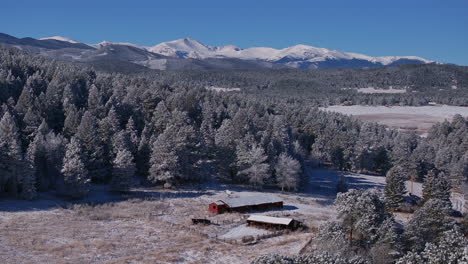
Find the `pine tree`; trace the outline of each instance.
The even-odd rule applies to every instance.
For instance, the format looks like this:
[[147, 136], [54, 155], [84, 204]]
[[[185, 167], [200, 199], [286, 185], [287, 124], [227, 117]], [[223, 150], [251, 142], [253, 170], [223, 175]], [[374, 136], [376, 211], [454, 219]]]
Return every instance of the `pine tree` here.
[[88, 111], [92, 112], [95, 116], [100, 117], [103, 112], [103, 102], [101, 94], [97, 87], [93, 84], [92, 84], [89, 90], [88, 100], [87, 101]]
[[0, 168], [0, 182], [6, 185], [10, 194], [14, 196], [17, 194], [18, 187], [18, 183], [22, 181], [22, 175], [24, 163], [22, 154], [19, 130], [12, 115], [7, 110], [0, 121], [0, 158], [2, 161]]
[[145, 126], [142, 132], [138, 146], [138, 150], [135, 156], [137, 172], [138, 175], [143, 176], [148, 176], [149, 172], [150, 165], [149, 164], [151, 153], [152, 147], [151, 140], [151, 136], [146, 126]]
[[118, 151], [113, 163], [112, 175], [111, 186], [112, 190], [117, 191], [127, 191], [129, 190], [136, 170], [135, 165], [133, 161], [133, 156], [129, 150], [122, 149]]
[[38, 132], [33, 141], [29, 145], [27, 150], [26, 159], [31, 168], [36, 182], [39, 189], [46, 190], [48, 186], [44, 186], [43, 179], [47, 171], [45, 144], [45, 139], [44, 135], [40, 132]]
[[15, 109], [20, 116], [23, 117], [27, 112], [33, 103], [34, 101], [34, 96], [31, 87], [24, 87], [21, 92], [21, 94], [16, 104]]
[[445, 201], [437, 199], [429, 199], [420, 209], [416, 211], [412, 219], [408, 222], [406, 230], [404, 235], [406, 239], [408, 248], [419, 252], [424, 249], [425, 243], [430, 242], [434, 242], [438, 240], [443, 232], [452, 229], [454, 225], [453, 221], [449, 217], [450, 209]]
[[[149, 176], [149, 180], [154, 183], [161, 182], [172, 184], [179, 174], [179, 167], [178, 169], [179, 158], [172, 140], [173, 135], [170, 133], [164, 133], [159, 135], [155, 142], [153, 143], [152, 148], [150, 161]], [[165, 131], [169, 131], [167, 128]]]
[[69, 137], [73, 136], [76, 132], [78, 127], [80, 124], [81, 115], [79, 111], [76, 108], [73, 104], [67, 109], [66, 113], [66, 117], [64, 122], [63, 133], [65, 136]]
[[64, 182], [65, 188], [64, 195], [76, 199], [82, 198], [88, 194], [89, 190], [89, 185], [90, 181], [87, 170], [84, 163], [82, 156], [82, 151], [81, 146], [77, 138], [73, 137], [69, 143], [66, 148], [66, 153], [63, 162], [63, 167], [61, 171], [64, 176]]
[[255, 188], [263, 186], [270, 175], [269, 172], [269, 164], [265, 162], [267, 161], [267, 157], [264, 151], [261, 147], [254, 143], [251, 147], [245, 147], [239, 146], [236, 151], [237, 157], [237, 165], [239, 168], [238, 175], [245, 176], [248, 180]]
[[405, 200], [406, 189], [405, 182], [405, 176], [401, 167], [397, 166], [398, 167], [392, 167], [388, 172], [386, 176], [386, 184], [384, 190], [385, 200], [388, 207], [394, 209], [398, 208]]
[[275, 167], [275, 172], [277, 184], [278, 184], [282, 191], [286, 188], [286, 189], [291, 190], [297, 190], [300, 178], [300, 166], [299, 162], [283, 152], [279, 157], [277, 164]]
[[88, 110], [83, 116], [79, 127], [76, 134], [77, 140], [78, 138], [83, 149], [83, 160], [86, 167], [89, 172], [91, 179], [104, 180], [108, 174], [104, 173], [105, 169], [105, 164], [104, 160], [105, 154], [104, 147], [101, 141], [99, 132], [99, 127], [96, 119]]
[[468, 259], [468, 240], [459, 232], [455, 229], [449, 230], [443, 233], [439, 241], [426, 244], [424, 249], [421, 253], [413, 252], [408, 253], [397, 261], [398, 264], [413, 264], [436, 263], [452, 264], [467, 263]]
[[215, 131], [213, 126], [214, 124], [214, 114], [213, 109], [209, 102], [205, 102], [203, 105], [202, 112], [203, 118], [200, 129], [202, 136], [203, 143], [205, 148], [208, 153], [207, 154], [211, 153], [214, 147], [215, 143]]
[[23, 199], [31, 200], [35, 198], [37, 196], [36, 185], [36, 179], [34, 171], [34, 165], [31, 161], [25, 160], [24, 165], [22, 168], [22, 173], [23, 173], [21, 185], [21, 194], [20, 194]]
[[126, 125], [126, 132], [129, 136], [130, 141], [131, 145], [129, 149], [134, 156], [136, 155], [138, 150], [139, 144], [140, 139], [139, 139], [137, 131], [133, 117], [130, 117]]
[[112, 142], [112, 156], [115, 157], [118, 151], [122, 150], [123, 149], [129, 150], [131, 149], [133, 145], [131, 141], [130, 136], [125, 129], [113, 135]]
[[450, 199], [451, 191], [450, 183], [447, 180], [444, 173], [438, 173], [434, 170], [431, 170], [426, 177], [423, 184], [423, 201], [425, 202], [433, 198], [441, 200], [446, 202], [449, 207], [451, 207], [451, 203]]
[[338, 212], [338, 216], [341, 221], [342, 225], [349, 234], [350, 244], [352, 244], [354, 239], [358, 238], [362, 241], [366, 241], [366, 243], [374, 243], [379, 237], [379, 229], [383, 222], [390, 216], [385, 210], [384, 204], [376, 194], [369, 191], [357, 190], [353, 189], [345, 193], [339, 193], [335, 202], [336, 207]]
[[23, 121], [23, 127], [22, 131], [23, 139], [23, 146], [26, 147], [34, 138], [40, 125], [43, 120], [39, 115], [39, 111], [34, 107], [30, 107], [24, 116]]
[[215, 154], [218, 174], [221, 179], [229, 180], [233, 180], [236, 174], [236, 145], [235, 140], [232, 136], [233, 132], [234, 133], [232, 121], [226, 118], [216, 132], [215, 139], [215, 143], [216, 147]]

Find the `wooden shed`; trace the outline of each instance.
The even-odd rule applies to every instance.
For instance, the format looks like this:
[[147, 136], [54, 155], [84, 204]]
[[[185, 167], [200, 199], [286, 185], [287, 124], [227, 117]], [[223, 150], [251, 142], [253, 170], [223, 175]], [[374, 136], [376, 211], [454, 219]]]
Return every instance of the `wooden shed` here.
[[294, 230], [301, 226], [300, 222], [290, 218], [284, 218], [267, 216], [259, 215], [251, 215], [247, 220], [247, 225], [252, 226], [269, 229], [287, 229]]
[[221, 214], [225, 212], [229, 209], [227, 204], [220, 200], [215, 202], [210, 203], [209, 207], [209, 211], [212, 213], [214, 213]]
[[265, 210], [279, 208], [283, 208], [283, 201], [273, 196], [243, 196], [245, 197], [234, 198], [217, 201], [209, 204], [209, 211], [213, 213], [236, 212], [245, 212], [255, 210]]

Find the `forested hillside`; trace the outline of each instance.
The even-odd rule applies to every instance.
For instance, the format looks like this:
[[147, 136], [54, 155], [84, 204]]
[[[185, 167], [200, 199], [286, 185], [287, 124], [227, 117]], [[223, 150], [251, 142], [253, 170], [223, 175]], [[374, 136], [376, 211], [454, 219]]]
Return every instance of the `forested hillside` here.
[[[435, 127], [426, 139], [390, 130], [381, 125], [364, 123], [343, 115], [323, 112], [315, 108], [317, 101], [284, 100], [285, 94], [295, 92], [294, 97], [301, 97], [310, 76], [319, 76], [320, 72], [285, 71], [274, 74], [270, 72], [155, 73], [128, 75], [98, 72], [85, 67], [66, 64], [8, 49], [0, 49], [0, 58], [0, 195], [33, 199], [38, 191], [54, 190], [64, 196], [80, 198], [86, 195], [91, 182], [110, 184], [115, 191], [126, 191], [133, 183], [177, 185], [214, 177], [233, 183], [248, 183], [255, 188], [272, 187], [290, 190], [298, 189], [304, 165], [311, 161], [327, 164], [342, 170], [363, 171], [384, 174], [392, 168], [403, 170], [406, 176], [415, 175], [421, 180], [431, 173], [441, 174], [456, 187], [468, 174], [468, 121], [459, 115], [450, 123], [446, 122]], [[261, 81], [268, 86], [259, 92], [235, 93], [219, 93], [206, 90], [204, 84], [225, 83], [230, 86], [249, 87]], [[352, 87], [358, 85], [357, 80], [346, 78], [357, 73], [368, 74], [364, 71], [327, 71], [323, 78], [336, 87]], [[452, 91], [440, 100], [466, 100], [466, 73], [463, 68], [454, 68], [460, 89]], [[317, 98], [333, 101], [338, 89], [326, 95], [325, 89], [315, 90], [313, 84], [310, 91], [304, 91], [304, 97], [312, 97], [311, 91], [318, 91]], [[284, 98], [275, 98], [282, 82], [293, 77], [300, 82], [296, 87], [281, 92]], [[425, 65], [427, 70], [451, 72], [450, 66]], [[441, 94], [424, 88], [422, 81], [418, 81], [420, 92], [428, 93], [429, 98]], [[371, 100], [380, 100], [381, 95], [350, 95]], [[388, 83], [387, 79], [376, 74], [371, 83]], [[455, 98], [454, 93], [465, 94]]]
[[[250, 71], [214, 71], [166, 72], [153, 73], [161, 78], [187, 85], [230, 87], [240, 88], [243, 92], [275, 99], [303, 100], [318, 106], [334, 105], [344, 103], [374, 105], [426, 105], [431, 102], [454, 105], [468, 105], [468, 67], [450, 65], [421, 64], [417, 65], [403, 65], [392, 67], [365, 69], [327, 69], [302, 71], [298, 70]], [[406, 93], [392, 94], [361, 94], [355, 89], [373, 87], [377, 89], [405, 89]]]

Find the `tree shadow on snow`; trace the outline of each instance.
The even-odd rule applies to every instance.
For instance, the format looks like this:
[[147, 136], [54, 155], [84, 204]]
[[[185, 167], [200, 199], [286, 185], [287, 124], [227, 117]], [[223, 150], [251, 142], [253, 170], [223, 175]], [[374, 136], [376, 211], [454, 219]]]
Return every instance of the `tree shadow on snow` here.
[[59, 208], [67, 208], [74, 205], [83, 205], [87, 204], [92, 205], [98, 205], [110, 203], [122, 202], [133, 199], [152, 200], [167, 199], [190, 198], [195, 198], [204, 195], [213, 195], [213, 192], [193, 190], [172, 190], [172, 191], [152, 189], [138, 189], [123, 193], [111, 192], [107, 186], [94, 185], [87, 197], [79, 200], [70, 200], [60, 196], [53, 192], [39, 193], [37, 199], [31, 201], [15, 199], [0, 199], [0, 212], [12, 212], [35, 211], [49, 210]]

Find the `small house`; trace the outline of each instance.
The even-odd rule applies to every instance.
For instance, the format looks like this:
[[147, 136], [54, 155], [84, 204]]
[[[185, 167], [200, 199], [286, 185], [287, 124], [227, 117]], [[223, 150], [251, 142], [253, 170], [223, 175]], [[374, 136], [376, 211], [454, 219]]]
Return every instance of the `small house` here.
[[251, 215], [247, 220], [247, 225], [252, 226], [268, 229], [286, 229], [295, 230], [302, 225], [300, 222], [290, 218], [285, 218], [275, 217], [260, 215]]

